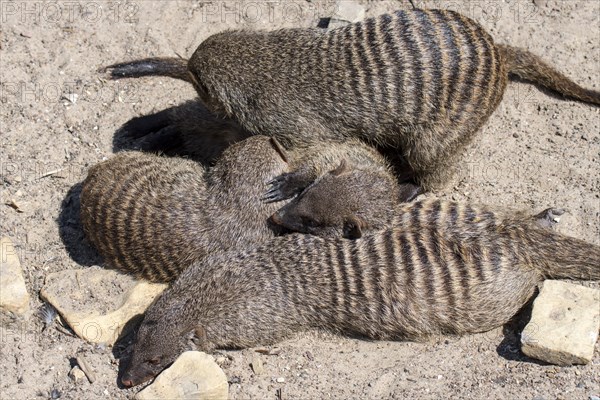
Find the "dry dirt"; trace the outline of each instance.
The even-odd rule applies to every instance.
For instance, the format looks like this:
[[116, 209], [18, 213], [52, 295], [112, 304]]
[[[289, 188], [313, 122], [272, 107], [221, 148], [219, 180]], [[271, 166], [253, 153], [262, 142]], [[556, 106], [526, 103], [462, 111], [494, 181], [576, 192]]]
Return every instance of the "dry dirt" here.
[[[9, 236], [17, 244], [34, 310], [42, 305], [37, 295], [46, 274], [64, 269], [81, 268], [102, 262], [82, 237], [77, 216], [78, 186], [88, 167], [114, 154], [113, 133], [132, 117], [158, 111], [194, 97], [193, 89], [181, 82], [155, 78], [136, 81], [107, 82], [95, 71], [108, 63], [146, 56], [188, 56], [205, 37], [226, 28], [253, 27], [271, 29], [286, 26], [316, 26], [320, 18], [331, 15], [330, 7], [319, 1], [242, 2], [156, 1], [105, 2], [78, 0], [47, 3], [35, 1], [1, 1], [0, 64], [1, 181], [0, 234]], [[280, 355], [263, 356], [265, 373], [255, 377], [250, 368], [251, 350], [228, 352], [224, 369], [230, 381], [230, 398], [346, 398], [457, 398], [584, 399], [600, 395], [600, 345], [591, 365], [567, 368], [544, 365], [521, 355], [514, 326], [483, 334], [457, 338], [442, 338], [425, 343], [372, 342], [311, 332], [279, 344]], [[529, 85], [512, 83], [502, 103], [467, 154], [455, 183], [438, 196], [536, 210], [555, 205], [569, 209], [560, 231], [600, 245], [600, 109], [551, 97]], [[51, 328], [42, 331], [43, 325], [34, 313], [21, 321], [3, 316], [0, 343], [0, 398], [122, 399], [131, 397], [138, 389], [126, 390], [117, 387], [118, 362], [108, 347], [91, 345]], [[456, 9], [480, 22], [500, 42], [529, 48], [587, 87], [600, 89], [600, 1], [551, 1], [503, 1], [417, 1], [418, 5]], [[76, 354], [83, 353], [96, 373], [96, 382], [73, 383], [67, 376]], [[408, 1], [364, 2], [368, 16], [408, 6]], [[19, 212], [3, 203], [12, 199], [20, 206]]]

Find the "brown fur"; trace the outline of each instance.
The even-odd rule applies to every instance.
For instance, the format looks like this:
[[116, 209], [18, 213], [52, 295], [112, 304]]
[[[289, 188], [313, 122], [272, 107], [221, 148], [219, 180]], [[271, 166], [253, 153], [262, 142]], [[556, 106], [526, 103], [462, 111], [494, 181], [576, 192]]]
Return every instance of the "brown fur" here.
[[[343, 162], [339, 167], [319, 178], [301, 193], [271, 216], [270, 221], [288, 231], [310, 234], [325, 237], [343, 237], [351, 239], [360, 238], [365, 231], [370, 231], [392, 226], [395, 216], [392, 211], [398, 207], [405, 196], [396, 194], [407, 188], [402, 185], [396, 185], [393, 178], [388, 174], [377, 175], [372, 169], [362, 171]], [[541, 227], [552, 228], [557, 224], [565, 210], [550, 208], [532, 217], [523, 212], [514, 214], [523, 219], [529, 219]], [[372, 207], [364, 207], [369, 203]]]
[[280, 205], [263, 203], [262, 198], [265, 185], [273, 176], [288, 171], [288, 166], [268, 137], [256, 136], [225, 151], [217, 164], [209, 170], [194, 161], [176, 158], [167, 158], [136, 152], [122, 153], [91, 168], [83, 185], [81, 197], [81, 218], [87, 238], [99, 251], [109, 265], [123, 271], [155, 282], [166, 282], [175, 278], [186, 267], [214, 252], [228, 249], [246, 248], [274, 235], [266, 220]]
[[[582, 88], [528, 52], [508, 46], [497, 46], [479, 24], [456, 12], [443, 10], [410, 10], [386, 14], [327, 31], [303, 28], [268, 31], [233, 30], [214, 34], [201, 43], [187, 64], [189, 75], [181, 74], [185, 61], [180, 59], [161, 59], [165, 63], [172, 63], [176, 78], [182, 78], [193, 84], [203, 102], [214, 112], [233, 118], [248, 131], [278, 138], [286, 147], [330, 140], [343, 140], [353, 137], [395, 152], [407, 165], [406, 177], [428, 190], [442, 186], [450, 177], [457, 158], [498, 105], [503, 95], [509, 74], [517, 75], [571, 98], [600, 105], [600, 93]], [[148, 75], [157, 61], [152, 59], [110, 66], [112, 77]], [[170, 67], [155, 67], [159, 75]], [[136, 75], [136, 63], [141, 70]]]
[[[84, 183], [81, 198], [81, 217], [87, 237], [110, 265], [120, 270], [152, 281], [165, 282], [173, 280], [188, 266], [215, 252], [253, 247], [275, 235], [267, 218], [285, 203], [265, 203], [263, 197], [267, 182], [299, 165], [317, 176], [337, 167], [342, 160], [348, 160], [364, 176], [374, 183], [373, 190], [364, 190], [356, 205], [367, 222], [379, 212], [375, 208], [390, 209], [380, 198], [389, 198], [389, 205], [397, 195], [397, 185], [385, 161], [376, 151], [361, 143], [353, 141], [294, 152], [287, 152], [273, 139], [263, 136], [254, 136], [225, 150], [215, 165], [208, 170], [195, 161], [132, 152], [119, 154], [110, 160], [93, 167]], [[323, 230], [323, 234], [334, 235], [344, 233]]]
[[393, 214], [392, 210], [400, 204], [401, 198], [396, 180], [389, 172], [384, 170], [378, 173], [370, 169], [365, 170], [354, 167], [344, 161], [338, 168], [320, 177], [297, 196], [271, 216], [271, 222], [290, 231], [305, 233], [326, 237], [343, 237], [353, 239], [361, 237], [364, 231], [383, 229], [389, 226], [392, 220]]
[[335, 239], [299, 234], [278, 237], [255, 249], [214, 255], [190, 267], [148, 310], [136, 338], [130, 363], [123, 376], [123, 383], [128, 386], [139, 384], [155, 376], [187, 349], [210, 351], [216, 348], [242, 348], [275, 343], [299, 331], [314, 328], [384, 340], [420, 339], [432, 335], [483, 332], [504, 324], [531, 298], [537, 285], [545, 279], [600, 279], [600, 247], [539, 227], [532, 218], [524, 219], [483, 207], [437, 200], [405, 204], [394, 211], [393, 226], [364, 236], [357, 240]]

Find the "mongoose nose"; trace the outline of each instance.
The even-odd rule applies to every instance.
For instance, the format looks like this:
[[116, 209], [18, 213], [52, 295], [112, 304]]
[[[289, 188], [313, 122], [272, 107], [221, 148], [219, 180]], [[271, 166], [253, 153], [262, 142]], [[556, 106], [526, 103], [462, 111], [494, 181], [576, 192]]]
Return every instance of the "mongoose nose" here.
[[124, 378], [123, 377], [121, 381], [124, 386], [128, 388], [133, 386], [133, 382], [130, 379]]
[[278, 211], [277, 213], [272, 214], [270, 218], [271, 222], [277, 225], [282, 225], [282, 221], [280, 216]]

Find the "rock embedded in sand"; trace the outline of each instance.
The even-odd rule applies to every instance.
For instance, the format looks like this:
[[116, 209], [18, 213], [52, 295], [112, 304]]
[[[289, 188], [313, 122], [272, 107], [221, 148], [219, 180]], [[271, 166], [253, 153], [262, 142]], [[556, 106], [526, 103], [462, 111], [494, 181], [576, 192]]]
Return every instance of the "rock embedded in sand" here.
[[139, 400], [161, 399], [212, 400], [228, 399], [228, 383], [226, 375], [215, 362], [213, 357], [202, 352], [189, 351], [182, 353], [172, 366], [165, 370], [155, 379], [153, 383], [138, 393], [135, 398]]
[[76, 383], [82, 382], [86, 380], [87, 380], [85, 373], [77, 366], [76, 366], [71, 369], [71, 370], [68, 375], [70, 379]]
[[10, 238], [4, 237], [0, 239], [0, 310], [13, 313], [19, 315], [23, 315], [29, 311], [29, 295], [26, 288], [22, 270], [16, 248]]
[[547, 280], [534, 302], [531, 320], [521, 334], [521, 343], [523, 353], [530, 357], [554, 364], [563, 366], [577, 364], [586, 364], [591, 361], [600, 326], [600, 290], [589, 288], [579, 285], [557, 281]]
[[260, 375], [264, 373], [264, 367], [261, 359], [259, 354], [253, 352], [252, 356], [251, 367], [255, 375]]
[[84, 269], [67, 270], [51, 274], [46, 277], [45, 284], [40, 293], [41, 297], [56, 308], [66, 322], [77, 335], [88, 342], [114, 344], [121, 335], [127, 333], [131, 326], [127, 323], [134, 317], [143, 313], [155, 298], [166, 288], [167, 284], [154, 284], [140, 281], [112, 270], [103, 269], [98, 267], [92, 267]]
[[331, 29], [339, 27], [346, 25], [350, 23], [361, 21], [365, 18], [365, 9], [362, 5], [352, 1], [342, 0], [344, 1], [336, 1], [334, 8], [334, 13], [331, 18], [329, 23], [328, 28]]

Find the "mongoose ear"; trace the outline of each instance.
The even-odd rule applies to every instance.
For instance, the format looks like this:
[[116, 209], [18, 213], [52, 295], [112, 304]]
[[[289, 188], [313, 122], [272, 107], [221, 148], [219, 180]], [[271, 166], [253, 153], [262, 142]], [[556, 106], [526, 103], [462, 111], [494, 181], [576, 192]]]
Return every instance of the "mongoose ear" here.
[[201, 348], [202, 344], [207, 342], [207, 338], [205, 329], [200, 326], [198, 326], [195, 328], [189, 333], [188, 338], [195, 348]]
[[352, 239], [359, 239], [362, 235], [362, 230], [364, 226], [367, 226], [365, 222], [362, 218], [354, 216], [350, 216], [344, 223], [343, 235], [345, 238]]
[[331, 175], [336, 176], [349, 172], [351, 169], [350, 165], [346, 159], [342, 159], [339, 166], [335, 169], [331, 171]]
[[269, 141], [272, 146], [279, 154], [283, 160], [284, 162], [289, 163], [286, 149], [284, 148], [278, 140], [274, 138], [270, 138]]

